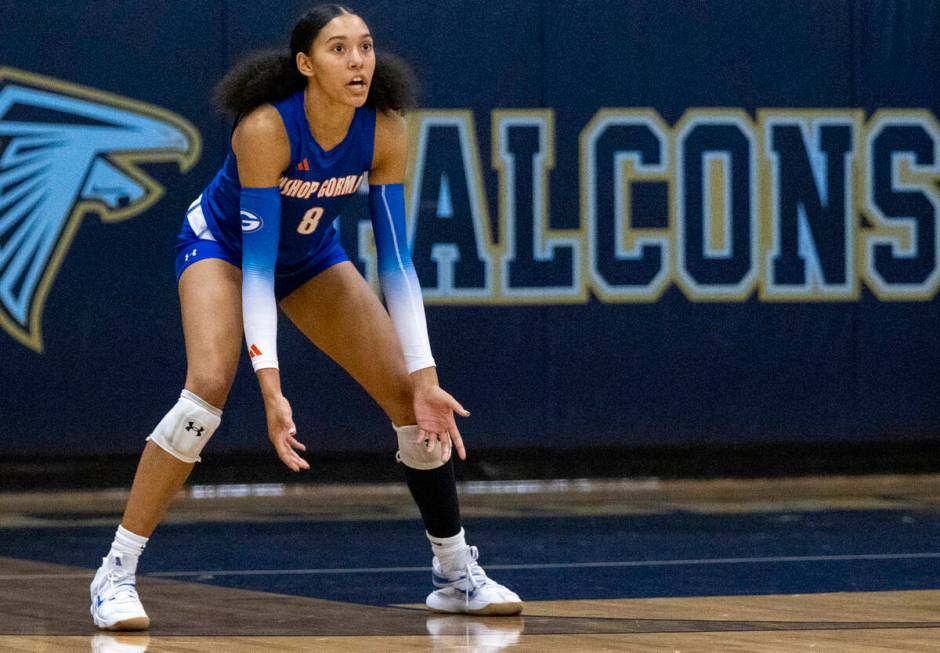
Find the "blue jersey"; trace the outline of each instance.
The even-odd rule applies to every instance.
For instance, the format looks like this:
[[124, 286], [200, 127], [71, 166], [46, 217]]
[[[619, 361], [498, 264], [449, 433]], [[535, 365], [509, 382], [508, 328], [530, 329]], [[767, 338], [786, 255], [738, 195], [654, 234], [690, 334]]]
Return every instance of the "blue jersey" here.
[[[290, 143], [290, 162], [280, 178], [281, 214], [277, 266], [278, 270], [287, 270], [298, 267], [317, 254], [321, 244], [331, 242], [335, 233], [333, 223], [346, 201], [363, 184], [364, 174], [372, 168], [376, 118], [375, 110], [365, 107], [357, 108], [345, 138], [331, 150], [324, 150], [313, 138], [304, 108], [304, 92], [300, 90], [289, 98], [273, 104], [282, 118]], [[230, 151], [222, 168], [203, 192], [201, 202], [207, 225], [214, 237], [240, 255], [242, 250], [242, 228], [239, 213], [241, 187], [238, 176], [236, 156]]]

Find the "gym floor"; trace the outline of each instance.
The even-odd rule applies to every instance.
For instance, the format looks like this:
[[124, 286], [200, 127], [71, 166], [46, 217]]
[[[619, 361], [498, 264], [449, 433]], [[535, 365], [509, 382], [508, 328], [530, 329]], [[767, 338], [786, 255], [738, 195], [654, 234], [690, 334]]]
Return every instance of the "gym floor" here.
[[110, 543], [126, 497], [126, 490], [70, 490], [0, 493], [0, 651], [148, 651], [422, 651], [794, 651], [934, 651], [940, 643], [940, 475], [885, 475], [706, 481], [602, 480], [468, 482], [461, 485], [465, 529], [489, 575], [517, 591], [527, 603], [522, 618], [482, 618], [429, 614], [422, 605], [430, 589], [429, 551], [417, 514], [403, 484], [225, 484], [188, 486], [152, 539], [141, 561], [137, 584], [153, 625], [143, 634], [96, 633], [88, 614], [88, 582]]

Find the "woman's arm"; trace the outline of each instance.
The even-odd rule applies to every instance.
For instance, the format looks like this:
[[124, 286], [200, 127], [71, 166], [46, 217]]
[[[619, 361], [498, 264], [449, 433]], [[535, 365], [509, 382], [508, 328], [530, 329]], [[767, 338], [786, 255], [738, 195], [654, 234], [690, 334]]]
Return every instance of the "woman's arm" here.
[[[370, 209], [378, 256], [378, 271], [387, 306], [402, 346], [408, 371], [412, 373], [435, 366], [429, 342], [421, 288], [412, 262], [405, 221], [404, 183], [407, 161], [407, 138], [404, 119], [400, 115], [378, 113], [376, 128], [376, 148], [373, 167], [369, 174], [370, 192]], [[417, 376], [432, 378], [427, 373]]]
[[279, 181], [290, 160], [290, 143], [280, 115], [272, 105], [263, 105], [249, 114], [235, 129], [232, 144], [237, 160], [239, 177], [242, 188], [240, 204], [243, 244], [242, 267], [242, 300], [244, 329], [249, 355], [256, 373], [264, 400], [270, 438], [283, 462], [294, 471], [310, 466], [293, 450], [305, 448], [293, 438], [296, 433], [289, 404], [282, 395], [278, 365], [276, 340], [277, 332], [277, 310], [274, 285], [274, 274], [277, 257], [281, 213]]
[[371, 215], [377, 250], [380, 281], [388, 310], [402, 346], [407, 368], [411, 376], [414, 389], [414, 405], [419, 431], [419, 441], [427, 440], [432, 450], [436, 441], [440, 441], [442, 459], [450, 458], [451, 442], [462, 460], [467, 456], [452, 412], [465, 416], [470, 415], [453, 397], [440, 388], [428, 336], [422, 293], [412, 260], [407, 237], [403, 183], [407, 164], [407, 134], [404, 120], [400, 115], [378, 113], [376, 127], [376, 142], [373, 167], [369, 174]]

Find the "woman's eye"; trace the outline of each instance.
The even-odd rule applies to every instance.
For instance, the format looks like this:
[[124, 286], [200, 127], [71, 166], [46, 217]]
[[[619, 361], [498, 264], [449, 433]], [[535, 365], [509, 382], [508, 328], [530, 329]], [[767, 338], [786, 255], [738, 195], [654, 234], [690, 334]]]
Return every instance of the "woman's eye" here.
[[362, 45], [362, 49], [365, 51], [370, 51], [372, 48], [372, 44], [370, 43], [365, 43]]
[[336, 45], [335, 47], [334, 45], [334, 51], [338, 52], [342, 52], [344, 50], [344, 46], [340, 45]]

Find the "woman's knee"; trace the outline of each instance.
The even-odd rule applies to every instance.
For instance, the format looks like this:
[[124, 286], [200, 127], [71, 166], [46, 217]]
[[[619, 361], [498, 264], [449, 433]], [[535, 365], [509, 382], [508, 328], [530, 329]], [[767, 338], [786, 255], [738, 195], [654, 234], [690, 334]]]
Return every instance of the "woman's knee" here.
[[187, 374], [185, 388], [216, 408], [222, 409], [225, 403], [233, 381], [232, 375], [222, 370], [202, 370], [196, 371], [190, 370]]

